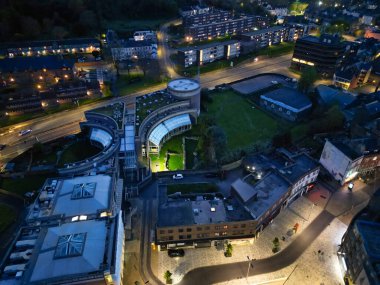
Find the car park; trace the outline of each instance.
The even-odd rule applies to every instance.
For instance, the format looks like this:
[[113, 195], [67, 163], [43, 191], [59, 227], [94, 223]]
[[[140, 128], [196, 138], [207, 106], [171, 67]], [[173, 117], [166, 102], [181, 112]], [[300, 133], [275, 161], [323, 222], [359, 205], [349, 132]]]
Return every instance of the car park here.
[[168, 249], [168, 256], [171, 257], [183, 257], [185, 255], [185, 251], [182, 249]]
[[173, 177], [174, 180], [179, 180], [184, 178], [182, 174], [178, 173], [179, 174], [174, 174]]

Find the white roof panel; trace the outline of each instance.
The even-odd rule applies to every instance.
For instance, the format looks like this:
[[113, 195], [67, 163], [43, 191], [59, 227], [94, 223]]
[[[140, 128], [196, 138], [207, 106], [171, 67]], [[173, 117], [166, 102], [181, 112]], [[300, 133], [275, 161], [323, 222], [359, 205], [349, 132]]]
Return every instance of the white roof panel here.
[[111, 144], [112, 140], [112, 136], [107, 132], [101, 129], [95, 128], [93, 128], [91, 134], [90, 139], [98, 142], [103, 145], [104, 148], [106, 148]]

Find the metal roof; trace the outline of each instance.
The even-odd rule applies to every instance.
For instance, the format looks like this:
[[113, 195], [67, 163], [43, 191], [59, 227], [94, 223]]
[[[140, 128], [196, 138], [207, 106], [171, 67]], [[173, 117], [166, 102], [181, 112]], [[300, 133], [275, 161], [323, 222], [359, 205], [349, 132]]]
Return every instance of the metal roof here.
[[101, 129], [95, 128], [93, 128], [91, 132], [91, 134], [90, 139], [99, 142], [105, 148], [106, 148], [111, 144], [112, 140], [112, 136], [107, 132]]

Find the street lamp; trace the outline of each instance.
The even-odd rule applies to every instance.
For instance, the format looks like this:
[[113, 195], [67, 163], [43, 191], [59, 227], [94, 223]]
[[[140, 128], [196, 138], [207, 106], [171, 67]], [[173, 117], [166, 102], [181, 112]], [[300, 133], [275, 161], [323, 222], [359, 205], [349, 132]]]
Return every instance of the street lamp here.
[[247, 280], [247, 284], [248, 282], [248, 277], [251, 266], [253, 269], [253, 265], [252, 262], [256, 260], [257, 259], [250, 259], [249, 255], [248, 257], [247, 255], [248, 262], [248, 266], [246, 278]]
[[355, 183], [351, 182], [348, 184], [348, 190], [351, 191], [353, 190], [354, 184]]

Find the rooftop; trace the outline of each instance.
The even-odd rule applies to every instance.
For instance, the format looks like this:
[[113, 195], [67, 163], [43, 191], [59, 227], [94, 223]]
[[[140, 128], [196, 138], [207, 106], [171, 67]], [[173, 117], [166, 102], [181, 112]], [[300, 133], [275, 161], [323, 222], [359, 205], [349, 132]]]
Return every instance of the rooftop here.
[[183, 91], [181, 92], [190, 91], [194, 91], [200, 88], [200, 84], [195, 80], [193, 79], [182, 78], [178, 78], [180, 79], [175, 79], [169, 82], [168, 84], [168, 88], [169, 90], [178, 91]]
[[324, 85], [318, 85], [316, 89], [317, 89], [320, 98], [324, 104], [332, 104], [336, 102], [337, 102], [342, 109], [349, 105], [354, 101], [356, 100], [356, 97], [352, 94], [351, 93], [342, 91], [336, 88], [334, 88]]
[[282, 87], [278, 89], [271, 91], [260, 96], [260, 98], [282, 104], [287, 108], [292, 110], [294, 112], [300, 112], [311, 107], [312, 104], [308, 97], [307, 97], [298, 91], [294, 89]]
[[219, 46], [223, 46], [230, 45], [238, 43], [238, 41], [236, 40], [230, 40], [226, 41], [218, 41], [201, 45], [198, 46], [198, 45], [183, 47], [178, 49], [178, 51], [183, 51], [183, 52], [187, 51], [196, 50], [201, 50], [213, 47]]
[[6, 58], [0, 60], [0, 72], [21, 72], [31, 70], [40, 70], [44, 69], [50, 70], [54, 70], [66, 68], [72, 69], [75, 63], [75, 59], [69, 58], [71, 59], [63, 59], [59, 56], [46, 56], [36, 57], [30, 56], [32, 57], [24, 57]]
[[56, 227], [48, 228], [41, 245], [38, 251], [38, 255], [30, 278], [30, 282], [39, 282], [53, 278], [57, 278], [77, 274], [92, 273], [100, 270], [103, 263], [107, 233], [106, 221], [92, 220], [66, 224]]
[[96, 214], [101, 210], [106, 210], [110, 208], [111, 177], [106, 175], [98, 175], [94, 176], [77, 177], [70, 179], [49, 179], [45, 184], [28, 216], [29, 219], [44, 218], [56, 215], [64, 215], [68, 217], [83, 215]]
[[295, 161], [295, 162], [289, 166], [285, 167], [280, 170], [280, 173], [293, 183], [295, 183], [304, 175], [310, 171], [318, 167], [319, 165], [316, 161], [307, 155], [303, 153], [291, 158]]
[[361, 235], [363, 242], [364, 246], [369, 257], [377, 261], [378, 262], [380, 262], [380, 239], [378, 238], [380, 235], [380, 223], [372, 222], [371, 221], [357, 220], [356, 223], [357, 228]]
[[271, 208], [288, 190], [290, 183], [274, 171], [271, 171], [258, 182], [252, 186], [252, 191], [257, 192], [256, 197], [246, 204], [246, 206], [253, 216], [257, 219]]
[[51, 46], [58, 47], [68, 45], [77, 45], [81, 44], [94, 45], [100, 45], [100, 41], [98, 39], [92, 38], [74, 38], [72, 39], [56, 40], [34, 41], [29, 41], [15, 42], [5, 43], [0, 47], [5, 48], [18, 48], [39, 47], [47, 47]]
[[246, 33], [245, 33], [241, 35], [247, 36], [251, 36], [260, 35], [264, 33], [275, 32], [285, 29], [287, 28], [283, 26], [272, 26], [274, 27], [265, 28], [267, 29], [262, 29]]

